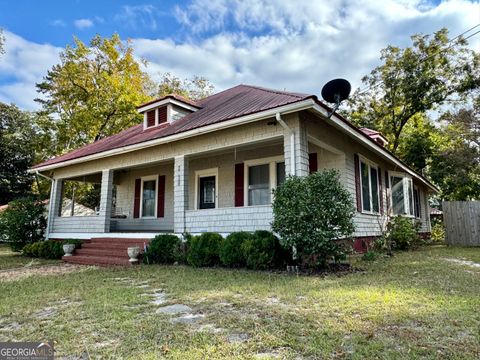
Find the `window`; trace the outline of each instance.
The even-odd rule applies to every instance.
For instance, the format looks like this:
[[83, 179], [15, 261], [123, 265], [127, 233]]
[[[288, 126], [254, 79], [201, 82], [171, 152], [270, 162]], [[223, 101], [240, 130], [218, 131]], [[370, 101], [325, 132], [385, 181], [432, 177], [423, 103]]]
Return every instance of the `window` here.
[[405, 215], [414, 216], [413, 186], [411, 178], [402, 174], [394, 173], [390, 174], [392, 211], [394, 215]]
[[141, 213], [141, 217], [156, 217], [156, 202], [157, 198], [156, 194], [157, 190], [156, 187], [157, 183], [156, 179], [148, 178], [142, 179], [142, 190]]
[[248, 205], [265, 205], [271, 202], [270, 191], [270, 168], [269, 164], [260, 165], [252, 166], [248, 168]]
[[414, 199], [414, 214], [416, 218], [420, 218], [421, 217], [420, 198], [420, 193], [418, 188], [416, 187], [414, 187], [413, 195]]
[[278, 186], [284, 183], [286, 179], [285, 166], [285, 162], [280, 162], [276, 163], [276, 185]]
[[362, 158], [359, 163], [360, 165], [360, 178], [361, 184], [362, 210], [363, 212], [378, 213], [379, 211], [379, 183], [378, 168], [372, 163]]
[[218, 177], [218, 168], [213, 168], [211, 169], [199, 170], [195, 172], [195, 209], [209, 209], [217, 207]]

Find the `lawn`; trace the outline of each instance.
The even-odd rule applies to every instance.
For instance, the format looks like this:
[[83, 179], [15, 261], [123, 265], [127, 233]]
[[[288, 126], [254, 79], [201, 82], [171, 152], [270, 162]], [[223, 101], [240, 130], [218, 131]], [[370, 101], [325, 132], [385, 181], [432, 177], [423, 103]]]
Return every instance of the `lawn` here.
[[[212, 269], [196, 269], [179, 266], [140, 266], [133, 268], [60, 267], [58, 272], [40, 271], [52, 265], [37, 267], [35, 272], [24, 273], [21, 269], [7, 270], [7, 276], [0, 275], [0, 341], [53, 339], [59, 356], [79, 356], [84, 353], [96, 358], [155, 359], [161, 357], [172, 359], [242, 359], [261, 358], [312, 359], [335, 358], [358, 359], [372, 358], [391, 359], [475, 359], [480, 357], [480, 262], [480, 249], [456, 249], [441, 247], [431, 247], [412, 252], [399, 253], [395, 257], [366, 263], [355, 257], [352, 262], [366, 271], [343, 276], [303, 277], [238, 270]], [[173, 304], [183, 304], [191, 308], [187, 316], [156, 313]], [[0, 259], [1, 266], [11, 266], [12, 260]], [[0, 253], [1, 258], [12, 256], [4, 252]], [[22, 276], [12, 275], [18, 270]]]

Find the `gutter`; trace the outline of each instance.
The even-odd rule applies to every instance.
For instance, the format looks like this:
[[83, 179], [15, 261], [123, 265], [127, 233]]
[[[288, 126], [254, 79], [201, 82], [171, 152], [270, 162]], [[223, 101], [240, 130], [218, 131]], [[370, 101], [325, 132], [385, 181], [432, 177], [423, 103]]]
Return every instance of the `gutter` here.
[[289, 132], [290, 136], [290, 159], [291, 175], [295, 176], [296, 174], [295, 153], [295, 134], [293, 130], [289, 127], [281, 117], [281, 116], [280, 112], [277, 112], [275, 116], [277, 121], [283, 128]]

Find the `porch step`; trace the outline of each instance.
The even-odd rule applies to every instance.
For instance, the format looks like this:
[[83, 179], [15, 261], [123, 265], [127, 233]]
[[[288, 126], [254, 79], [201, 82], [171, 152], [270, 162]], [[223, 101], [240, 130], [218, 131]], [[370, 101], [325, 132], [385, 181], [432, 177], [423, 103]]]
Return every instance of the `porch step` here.
[[62, 257], [62, 260], [66, 262], [75, 264], [96, 265], [103, 266], [122, 265], [127, 266], [131, 265], [127, 251], [128, 247], [138, 246], [143, 254], [144, 245], [149, 243], [150, 239], [124, 238], [94, 238], [82, 243], [82, 248], [76, 250], [73, 256]]

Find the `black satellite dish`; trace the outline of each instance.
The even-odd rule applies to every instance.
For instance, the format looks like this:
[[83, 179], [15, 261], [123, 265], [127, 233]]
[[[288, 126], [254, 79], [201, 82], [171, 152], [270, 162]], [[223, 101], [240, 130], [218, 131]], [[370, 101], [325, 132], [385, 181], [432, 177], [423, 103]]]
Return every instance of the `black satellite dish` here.
[[337, 110], [339, 106], [342, 101], [347, 99], [350, 93], [351, 89], [351, 85], [347, 80], [343, 79], [334, 79], [325, 84], [322, 89], [321, 94], [323, 98], [326, 102], [332, 103], [336, 104], [332, 110], [328, 115], [329, 119], [333, 113]]

